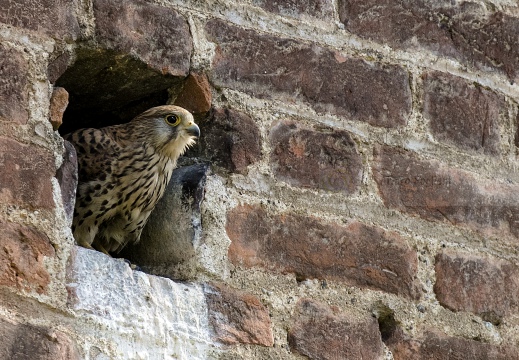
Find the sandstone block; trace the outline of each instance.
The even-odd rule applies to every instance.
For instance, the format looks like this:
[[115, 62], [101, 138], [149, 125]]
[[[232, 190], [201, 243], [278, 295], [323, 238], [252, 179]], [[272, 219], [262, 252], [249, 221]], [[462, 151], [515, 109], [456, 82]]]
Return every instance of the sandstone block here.
[[419, 288], [416, 280], [417, 264], [417, 256], [405, 239], [394, 233], [353, 221], [346, 226], [325, 222], [310, 216], [303, 216], [290, 213], [270, 215], [259, 206], [244, 205], [232, 209], [227, 216], [226, 231], [232, 242], [228, 252], [229, 259], [233, 264], [247, 268], [258, 267], [270, 271], [281, 273], [294, 273], [298, 279], [314, 278], [334, 280], [357, 286], [371, 288], [401, 295], [410, 298], [419, 298]]
[[205, 27], [209, 40], [215, 42], [217, 47], [210, 74], [215, 85], [233, 88], [263, 98], [268, 98], [291, 103], [298, 101], [307, 102], [319, 112], [326, 112], [365, 122], [372, 125], [391, 128], [404, 125], [411, 106], [411, 96], [408, 73], [400, 66], [369, 63], [357, 58], [345, 57], [340, 54], [314, 44], [309, 44], [271, 35], [261, 35], [251, 30], [247, 30], [229, 25], [219, 20], [210, 20]]
[[29, 72], [29, 66], [27, 61], [19, 51], [8, 47], [4, 44], [0, 44], [0, 120], [7, 121], [13, 121], [24, 125], [28, 121], [29, 91], [29, 81], [27, 77]]
[[470, 83], [458, 77], [438, 72], [431, 72], [425, 75], [424, 116], [429, 119], [431, 130], [434, 136], [440, 140], [450, 142], [464, 149], [481, 150], [485, 153], [497, 155], [499, 151], [500, 132], [499, 125], [499, 120], [507, 111], [504, 97], [483, 88]]
[[0, 285], [12, 287], [27, 291], [35, 291], [38, 293], [46, 293], [50, 280], [50, 276], [45, 266], [44, 262], [45, 258], [54, 256], [54, 250], [47, 236], [36, 229], [31, 227], [19, 224], [13, 223], [0, 219], [0, 232], [2, 235], [2, 241], [0, 247]]
[[258, 161], [261, 157], [261, 135], [258, 127], [252, 118], [248, 115], [242, 112], [227, 108], [225, 109], [214, 109], [208, 119], [200, 124], [203, 135], [200, 139], [203, 155], [218, 165], [232, 172], [245, 173], [248, 166]]
[[55, 173], [55, 164], [52, 154], [46, 150], [34, 145], [23, 145], [10, 138], [0, 137], [0, 163], [3, 169], [0, 172], [0, 202], [8, 204], [16, 204], [31, 209], [52, 209], [54, 204], [51, 179]]
[[206, 299], [209, 313], [209, 321], [215, 333], [216, 340], [225, 344], [255, 344], [265, 346], [272, 346], [274, 342], [271, 326], [271, 322], [267, 308], [261, 302], [258, 298], [250, 294], [233, 289], [225, 285], [213, 283], [205, 286]]
[[59, 39], [76, 39], [79, 35], [80, 30], [75, 11], [77, 5], [77, 0], [70, 1], [62, 0], [19, 0], [15, 1], [7, 0], [0, 0], [0, 22], [17, 27], [29, 29]]
[[273, 149], [270, 156], [272, 167], [277, 178], [296, 186], [315, 188], [330, 191], [342, 191], [346, 193], [352, 193], [356, 191], [360, 183], [362, 174], [362, 160], [349, 133], [345, 131], [328, 129], [321, 131], [315, 129], [303, 127], [292, 121], [285, 121], [275, 125], [271, 131], [271, 145]]
[[454, 225], [461, 225], [477, 231], [486, 236], [496, 236], [508, 238], [519, 236], [519, 212], [518, 201], [519, 187], [515, 184], [507, 184], [495, 181], [478, 181], [472, 173], [445, 166], [436, 160], [423, 160], [412, 152], [388, 146], [376, 147], [373, 173], [383, 200], [388, 207], [430, 220], [444, 221]]
[[519, 306], [519, 268], [512, 263], [508, 261], [485, 255], [474, 255], [466, 252], [450, 250], [452, 251], [444, 251], [437, 255], [435, 264], [436, 278], [434, 289], [439, 302], [444, 306], [455, 311], [468, 311], [479, 315], [485, 320], [498, 325], [504, 316], [515, 313]]
[[377, 321], [368, 314], [363, 318], [339, 312], [338, 309], [334, 309], [310, 299], [301, 299], [297, 304], [295, 316], [288, 334], [288, 338], [291, 349], [300, 354], [316, 360], [353, 359], [383, 359], [383, 344], [381, 339]]
[[516, 80], [519, 61], [519, 40], [516, 35], [519, 31], [519, 18], [504, 13], [498, 10], [488, 8], [483, 5], [471, 2], [453, 3], [448, 0], [435, 1], [425, 0], [416, 1], [362, 0], [339, 0], [339, 15], [347, 30], [361, 37], [371, 39], [401, 49], [411, 48], [420, 49], [427, 49], [440, 56], [446, 56], [461, 61], [463, 64], [505, 73], [512, 82]]
[[74, 342], [65, 334], [50, 328], [27, 324], [13, 323], [6, 320], [0, 319], [0, 338], [2, 342], [2, 346], [0, 346], [0, 358], [6, 360], [81, 360], [80, 355]]

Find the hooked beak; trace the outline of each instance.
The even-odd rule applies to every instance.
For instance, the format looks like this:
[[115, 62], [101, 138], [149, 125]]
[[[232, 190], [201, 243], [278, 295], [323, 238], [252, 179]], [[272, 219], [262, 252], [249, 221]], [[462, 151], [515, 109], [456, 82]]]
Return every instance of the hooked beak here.
[[185, 129], [185, 130], [188, 134], [197, 138], [201, 137], [200, 136], [200, 130], [198, 126], [196, 124], [192, 123], [193, 124], [186, 128]]

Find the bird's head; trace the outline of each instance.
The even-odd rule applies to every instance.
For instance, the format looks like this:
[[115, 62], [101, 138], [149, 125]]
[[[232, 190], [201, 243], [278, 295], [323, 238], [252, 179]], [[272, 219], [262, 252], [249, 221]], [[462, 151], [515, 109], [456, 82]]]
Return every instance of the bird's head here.
[[192, 114], [183, 108], [172, 105], [165, 105], [152, 108], [139, 115], [130, 122], [135, 125], [140, 137], [144, 136], [147, 142], [165, 155], [175, 160], [187, 150], [187, 149], [196, 142], [200, 135], [199, 127], [195, 123]]

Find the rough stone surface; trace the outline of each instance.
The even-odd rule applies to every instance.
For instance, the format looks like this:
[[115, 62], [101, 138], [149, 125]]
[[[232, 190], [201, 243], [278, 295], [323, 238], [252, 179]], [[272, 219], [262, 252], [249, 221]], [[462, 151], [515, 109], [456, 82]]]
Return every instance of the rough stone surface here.
[[175, 10], [145, 1], [114, 0], [94, 0], [94, 13], [96, 20], [96, 35], [101, 44], [118, 52], [129, 54], [137, 57], [151, 67], [163, 73], [178, 76], [187, 76], [189, 71], [191, 54], [193, 45], [187, 21]]
[[280, 15], [299, 18], [305, 15], [322, 19], [329, 19], [330, 21], [333, 14], [333, 4], [331, 0], [288, 0], [283, 1], [273, 0], [254, 0], [253, 4], [259, 6], [267, 11], [280, 14]]
[[20, 52], [14, 49], [8, 48], [5, 44], [0, 44], [0, 121], [13, 121], [24, 125], [28, 120], [28, 110], [29, 94], [28, 89], [29, 85], [28, 80], [28, 64]]
[[411, 102], [408, 73], [398, 66], [370, 64], [359, 59], [347, 57], [314, 44], [311, 45], [284, 38], [278, 38], [271, 35], [261, 35], [253, 31], [241, 29], [218, 20], [210, 20], [205, 28], [210, 40], [217, 44], [211, 75], [212, 79], [217, 85], [231, 87], [259, 97], [270, 98], [293, 103], [295, 99], [309, 103], [319, 112], [329, 112], [381, 127], [396, 127], [406, 124], [406, 116], [410, 111]]
[[314, 278], [338, 280], [355, 285], [378, 289], [412, 298], [418, 298], [419, 294], [415, 277], [417, 269], [417, 255], [402, 237], [394, 233], [353, 221], [346, 226], [321, 221], [316, 218], [288, 213], [271, 216], [259, 206], [244, 205], [237, 207], [228, 212], [226, 230], [232, 242], [228, 254], [230, 260], [233, 264], [249, 268], [260, 267], [270, 271], [285, 273], [295, 273], [298, 279]]
[[188, 262], [195, 254], [195, 244], [199, 242], [202, 229], [200, 207], [204, 197], [206, 177], [210, 167], [206, 164], [196, 164], [175, 169], [163, 197], [158, 203], [151, 214], [141, 235], [141, 239], [139, 243], [127, 246], [120, 254], [123, 258], [128, 258], [147, 272], [175, 279], [188, 277], [193, 274], [180, 274], [176, 272], [177, 265]]
[[510, 262], [489, 256], [471, 254], [466, 252], [446, 250], [437, 255], [435, 264], [436, 278], [434, 289], [438, 300], [443, 306], [455, 311], [468, 311], [478, 314], [485, 320], [498, 325], [503, 317], [517, 311], [519, 307], [519, 268]]
[[404, 335], [401, 330], [395, 332], [395, 336], [387, 340], [386, 344], [391, 351], [395, 360], [406, 360], [410, 359], [417, 360], [456, 359], [487, 360], [487, 359], [498, 360], [502, 360], [515, 359], [519, 357], [519, 350], [509, 345], [498, 346], [460, 337], [454, 337], [441, 333], [435, 329], [427, 329], [422, 335], [415, 338]]
[[345, 131], [333, 130], [328, 128], [320, 130], [298, 126], [296, 122], [290, 121], [284, 121], [275, 125], [271, 131], [271, 145], [273, 149], [270, 158], [272, 167], [277, 178], [296, 186], [315, 188], [331, 191], [342, 191], [346, 193], [352, 193], [356, 191], [360, 183], [362, 174], [362, 160], [349, 133]]
[[78, 181], [78, 173], [77, 154], [73, 145], [64, 139], [64, 147], [63, 160], [62, 164], [56, 173], [56, 177], [60, 186], [62, 201], [68, 223], [71, 224], [72, 222], [75, 204], [76, 192]]
[[504, 97], [483, 88], [467, 82], [461, 78], [438, 72], [429, 72], [425, 77], [424, 114], [429, 120], [433, 135], [440, 140], [453, 143], [461, 148], [476, 150], [481, 150], [486, 153], [497, 155], [499, 151], [500, 132], [499, 127], [499, 120], [502, 114], [507, 112]]
[[203, 155], [218, 165], [232, 172], [244, 173], [249, 165], [253, 164], [261, 158], [261, 136], [257, 125], [250, 116], [242, 112], [231, 109], [222, 109], [218, 108], [213, 110], [210, 117], [205, 121], [200, 124], [203, 135], [200, 140]]
[[57, 130], [61, 125], [63, 121], [63, 115], [68, 105], [68, 101], [69, 97], [68, 93], [65, 89], [60, 87], [55, 87], [53, 91], [50, 101], [50, 121], [52, 125], [54, 130]]
[[0, 246], [0, 285], [13, 287], [28, 291], [33, 290], [39, 293], [45, 293], [50, 281], [50, 276], [44, 264], [45, 257], [50, 257], [54, 256], [54, 250], [47, 236], [35, 228], [19, 224], [8, 222], [0, 218], [0, 231], [2, 239]]
[[47, 35], [56, 38], [76, 39], [79, 35], [79, 25], [75, 14], [76, 0], [71, 1], [65, 0], [19, 0], [15, 1], [7, 0], [0, 0], [0, 22], [17, 27], [30, 29]]
[[217, 359], [214, 355], [215, 349], [210, 333], [204, 292], [201, 286], [177, 283], [165, 278], [147, 275], [139, 271], [132, 271], [126, 262], [119, 259], [114, 259], [95, 251], [77, 247], [71, 255], [67, 278], [70, 310], [78, 317], [89, 319], [87, 325], [78, 324], [78, 331], [84, 332], [88, 330], [93, 338], [98, 339], [102, 333], [111, 340], [97, 343], [98, 351], [97, 359], [130, 359], [135, 358], [166, 359], [171, 358], [200, 360]]
[[271, 322], [267, 308], [263, 305], [257, 297], [231, 288], [224, 284], [212, 284], [206, 285], [205, 290], [206, 298], [209, 314], [209, 320], [215, 334], [216, 340], [228, 345], [241, 343], [244, 344], [256, 344], [266, 346], [272, 346], [274, 342], [271, 326]]
[[519, 19], [473, 2], [452, 3], [448, 0], [434, 1], [422, 0], [418, 1], [362, 0], [339, 0], [339, 15], [347, 30], [363, 38], [369, 38], [401, 49], [412, 48], [426, 48], [441, 56], [447, 56], [481, 68], [492, 68], [498, 71], [502, 71], [512, 80], [516, 79], [519, 66], [519, 40], [516, 35], [519, 31]]
[[513, 184], [498, 183], [494, 181], [478, 182], [473, 174], [454, 168], [447, 167], [435, 160], [422, 160], [414, 153], [390, 146], [378, 146], [375, 151], [375, 160], [373, 168], [373, 173], [383, 200], [386, 206], [431, 220], [445, 221], [452, 225], [462, 225], [478, 231], [485, 235], [505, 237], [519, 237], [519, 217], [518, 198], [519, 188]]
[[0, 165], [3, 169], [0, 172], [0, 203], [9, 204], [16, 204], [24, 206], [29, 209], [40, 209], [38, 208], [50, 209], [54, 207], [51, 178], [55, 175], [55, 167], [54, 160], [51, 153], [46, 150], [33, 145], [23, 145], [9, 138], [0, 137]]
[[50, 83], [54, 84], [65, 71], [70, 64], [72, 56], [70, 52], [66, 51], [56, 51], [55, 53], [51, 54], [47, 68], [47, 76]]
[[210, 85], [206, 75], [202, 74], [190, 73], [185, 81], [181, 92], [176, 98], [174, 102], [175, 105], [180, 106], [188, 110], [195, 115], [205, 114], [211, 109], [212, 97]]
[[288, 334], [288, 338], [291, 349], [296, 352], [316, 360], [355, 359], [383, 359], [383, 345], [376, 319], [367, 314], [360, 319], [347, 313], [340, 313], [337, 308], [332, 308], [311, 299], [301, 299], [296, 306], [296, 314]]
[[43, 327], [26, 324], [13, 323], [6, 320], [0, 319], [0, 337], [1, 341], [0, 352], [0, 358], [6, 360], [79, 360], [81, 359], [76, 346], [70, 338], [63, 333], [50, 328]]

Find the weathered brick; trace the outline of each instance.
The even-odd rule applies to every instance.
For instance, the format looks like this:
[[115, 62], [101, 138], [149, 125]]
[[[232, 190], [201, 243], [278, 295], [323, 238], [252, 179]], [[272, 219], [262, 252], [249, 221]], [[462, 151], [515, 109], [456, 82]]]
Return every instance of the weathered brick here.
[[348, 132], [339, 130], [306, 128], [292, 121], [284, 121], [276, 124], [271, 131], [271, 140], [272, 152], [270, 156], [272, 166], [276, 177], [293, 185], [298, 186], [316, 188], [332, 191], [343, 191], [347, 193], [352, 193], [356, 191], [360, 183], [362, 174], [362, 160], [356, 148], [355, 143]]
[[478, 181], [472, 173], [445, 166], [436, 160], [423, 160], [411, 152], [388, 146], [380, 146], [375, 149], [375, 160], [373, 166], [373, 173], [379, 189], [380, 194], [386, 206], [429, 220], [445, 221], [454, 225], [460, 225], [470, 228], [488, 236], [508, 237], [512, 236], [519, 237], [519, 187], [515, 184], [507, 184], [494, 181]]
[[53, 91], [50, 101], [49, 115], [50, 119], [49, 119], [52, 125], [54, 130], [57, 130], [61, 125], [63, 121], [63, 115], [68, 105], [69, 101], [69, 94], [65, 89], [60, 87], [55, 87]]
[[186, 79], [181, 92], [176, 98], [174, 102], [175, 105], [180, 106], [188, 110], [195, 115], [205, 114], [210, 110], [212, 101], [212, 96], [209, 82], [205, 74], [201, 74], [191, 73]]
[[335, 309], [309, 299], [301, 299], [297, 304], [295, 318], [288, 333], [288, 340], [292, 350], [315, 360], [354, 359], [384, 359], [383, 344], [376, 319], [369, 315], [363, 317], [341, 313]]
[[29, 88], [27, 74], [29, 73], [28, 64], [21, 52], [14, 49], [8, 48], [5, 44], [0, 44], [0, 120], [7, 121], [13, 121], [24, 124], [28, 121], [28, 114]]
[[72, 60], [72, 56], [70, 52], [61, 50], [49, 55], [49, 59], [47, 67], [47, 76], [50, 83], [54, 84], [66, 70], [70, 64]]
[[404, 335], [401, 330], [395, 331], [394, 336], [385, 342], [391, 351], [395, 360], [409, 360], [407, 359], [420, 360], [453, 359], [488, 360], [506, 360], [519, 358], [519, 353], [518, 349], [508, 345], [499, 346], [480, 342], [475, 340], [449, 336], [431, 328], [426, 330], [421, 334], [414, 338]]
[[253, 4], [259, 6], [267, 11], [280, 14], [280, 15], [298, 18], [305, 15], [322, 19], [331, 19], [333, 15], [333, 5], [331, 0], [286, 0], [282, 1], [274, 0], [254, 0]]
[[50, 328], [27, 324], [15, 323], [6, 320], [0, 319], [0, 338], [2, 342], [2, 346], [0, 346], [0, 358], [6, 360], [77, 360], [81, 359], [75, 343], [65, 334]]
[[64, 39], [76, 39], [79, 35], [79, 25], [75, 15], [75, 9], [78, 5], [77, 0], [19, 0], [15, 1], [9, 0], [0, 0], [0, 22], [14, 26], [34, 30], [55, 38]]
[[353, 221], [346, 226], [325, 222], [313, 217], [286, 213], [275, 215], [269, 215], [259, 206], [244, 205], [236, 207], [227, 214], [226, 231], [232, 242], [228, 250], [229, 259], [233, 264], [247, 268], [261, 267], [267, 270], [282, 273], [295, 273], [298, 279], [315, 278], [335, 280], [358, 286], [377, 289], [412, 298], [419, 298], [419, 292], [416, 278], [417, 266], [417, 256], [405, 239], [393, 232], [388, 232], [376, 227]]
[[54, 176], [56, 170], [53, 155], [48, 151], [33, 145], [23, 145], [9, 138], [0, 137], [0, 167], [3, 169], [0, 172], [0, 202], [17, 204], [25, 207], [31, 209], [43, 208], [50, 209], [54, 207], [51, 178]]
[[439, 301], [444, 306], [455, 311], [466, 311], [478, 314], [485, 320], [498, 325], [504, 316], [517, 311], [519, 304], [519, 268], [510, 262], [490, 256], [476, 255], [461, 251], [446, 250], [437, 255], [435, 264], [436, 280], [434, 290]]
[[505, 14], [500, 11], [490, 10], [483, 5], [472, 2], [453, 3], [449, 0], [434, 1], [426, 0], [414, 1], [366, 0], [339, 0], [339, 15], [347, 30], [363, 38], [369, 38], [397, 48], [425, 48], [439, 55], [451, 57], [470, 65], [475, 65], [480, 68], [491, 68], [503, 72], [512, 80], [516, 79], [519, 66], [519, 40], [516, 35], [519, 31], [519, 18]]
[[406, 124], [406, 116], [410, 111], [411, 102], [408, 73], [402, 67], [375, 63], [368, 63], [360, 59], [347, 57], [320, 46], [258, 33], [229, 25], [219, 20], [210, 20], [205, 27], [209, 39], [217, 44], [210, 75], [216, 85], [234, 88], [262, 98], [270, 98], [292, 103], [297, 100], [309, 103], [319, 112], [329, 112], [381, 127], [396, 127]]
[[187, 76], [189, 71], [191, 54], [193, 45], [187, 21], [173, 9], [143, 1], [119, 0], [95, 0], [93, 8], [96, 21], [96, 33], [97, 39], [102, 45], [119, 52], [135, 56], [153, 68], [167, 74], [178, 76]]
[[442, 141], [447, 141], [466, 149], [481, 150], [486, 153], [497, 154], [499, 150], [500, 133], [499, 128], [499, 117], [507, 111], [504, 97], [458, 77], [439, 72], [431, 72], [425, 75], [424, 108], [425, 117], [429, 119], [432, 132], [435, 137]]
[[256, 344], [266, 346], [272, 346], [274, 342], [271, 326], [271, 322], [268, 311], [258, 298], [252, 295], [231, 288], [225, 285], [213, 283], [205, 286], [206, 301], [209, 313], [209, 321], [214, 330], [217, 341], [227, 344]]
[[261, 135], [258, 127], [252, 118], [248, 114], [231, 109], [214, 109], [209, 119], [200, 124], [203, 135], [200, 140], [203, 150], [204, 155], [219, 165], [233, 172], [244, 173], [248, 165], [252, 164], [259, 160], [261, 156]]
[[0, 285], [14, 287], [24, 290], [33, 290], [39, 293], [45, 293], [50, 281], [50, 277], [44, 264], [45, 257], [54, 256], [54, 250], [47, 236], [34, 228], [14, 223], [6, 222], [0, 218], [0, 231], [2, 235], [2, 241], [0, 245]]

